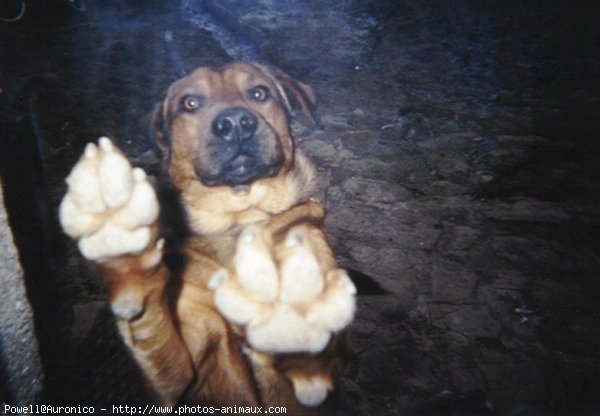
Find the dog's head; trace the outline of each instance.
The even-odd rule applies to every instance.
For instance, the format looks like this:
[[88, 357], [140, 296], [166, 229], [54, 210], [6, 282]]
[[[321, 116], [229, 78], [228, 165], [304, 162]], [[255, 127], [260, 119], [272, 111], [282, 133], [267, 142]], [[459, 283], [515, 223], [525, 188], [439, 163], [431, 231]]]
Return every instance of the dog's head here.
[[234, 187], [250, 184], [260, 179], [276, 176], [290, 169], [294, 158], [294, 146], [289, 129], [289, 118], [293, 110], [299, 109], [315, 123], [320, 124], [314, 112], [314, 95], [310, 87], [299, 82], [277, 69], [257, 64], [237, 62], [216, 69], [202, 67], [171, 85], [165, 99], [155, 107], [152, 119], [152, 124], [156, 141], [164, 154], [175, 183], [190, 180], [198, 180], [206, 187]]

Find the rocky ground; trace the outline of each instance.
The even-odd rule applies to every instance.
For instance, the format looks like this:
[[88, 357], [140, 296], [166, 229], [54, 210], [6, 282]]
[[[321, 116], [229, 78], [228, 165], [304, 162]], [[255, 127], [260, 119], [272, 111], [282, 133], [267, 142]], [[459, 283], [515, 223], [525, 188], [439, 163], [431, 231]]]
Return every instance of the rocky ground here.
[[[317, 164], [322, 178], [320, 193], [328, 208], [327, 227], [342, 265], [368, 275], [388, 292], [360, 296], [358, 315], [349, 332], [350, 360], [340, 393], [340, 414], [373, 415], [594, 415], [600, 413], [600, 285], [600, 177], [598, 137], [600, 34], [597, 16], [583, 5], [533, 5], [517, 2], [364, 1], [277, 2], [183, 1], [163, 6], [159, 1], [96, 3], [70, 2], [54, 9], [34, 8], [19, 23], [1, 23], [3, 111], [2, 120], [9, 128], [2, 151], [17, 151], [37, 166], [36, 174], [12, 157], [5, 157], [5, 194], [30, 277], [29, 290], [37, 300], [37, 324], [46, 370], [48, 399], [59, 401], [74, 397], [88, 402], [126, 404], [139, 399], [131, 381], [135, 372], [115, 338], [97, 277], [55, 228], [54, 211], [65, 186], [61, 182], [86, 142], [104, 134], [115, 136], [132, 159], [149, 170], [156, 169], [157, 158], [139, 123], [171, 81], [198, 65], [214, 65], [236, 59], [265, 59], [313, 86], [318, 94], [322, 131], [295, 122], [299, 144]], [[31, 243], [34, 232], [46, 237], [45, 244]], [[41, 223], [27, 222], [32, 209]], [[73, 355], [61, 353], [66, 345]], [[53, 270], [51, 281], [44, 270]]]

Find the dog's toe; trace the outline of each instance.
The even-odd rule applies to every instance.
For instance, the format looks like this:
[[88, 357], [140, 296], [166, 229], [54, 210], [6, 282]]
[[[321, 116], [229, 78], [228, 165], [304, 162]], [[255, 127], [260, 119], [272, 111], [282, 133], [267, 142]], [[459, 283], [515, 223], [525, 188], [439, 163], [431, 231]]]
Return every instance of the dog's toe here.
[[313, 306], [308, 312], [306, 318], [311, 323], [320, 325], [331, 331], [340, 331], [350, 323], [353, 318], [356, 307], [356, 289], [346, 272], [342, 269], [335, 269], [327, 273], [328, 288], [323, 297], [317, 302]]
[[281, 281], [280, 300], [285, 303], [308, 300], [314, 298], [323, 291], [324, 285], [324, 278], [321, 266], [315, 256], [305, 229], [301, 227], [296, 227], [289, 232], [286, 238], [285, 243], [286, 248], [284, 257], [281, 267]]
[[261, 322], [269, 316], [270, 308], [267, 304], [262, 303], [250, 298], [241, 288], [238, 281], [230, 278], [228, 272], [224, 269], [218, 269], [210, 278], [208, 282], [208, 287], [215, 292], [214, 302], [217, 309], [221, 314], [231, 322], [238, 325], [245, 325], [252, 321], [255, 322]]
[[121, 209], [112, 217], [112, 221], [122, 227], [128, 229], [133, 229], [138, 227], [147, 226], [153, 223], [157, 220], [159, 212], [159, 204], [154, 189], [146, 179], [145, 173], [140, 168], [135, 168], [133, 172], [135, 180], [130, 198], [127, 202], [125, 206]]
[[101, 157], [98, 172], [102, 196], [104, 201], [109, 208], [116, 208], [125, 204], [129, 199], [133, 190], [134, 180], [132, 167], [129, 162], [117, 148], [112, 143], [108, 138], [104, 137], [99, 140]]
[[261, 231], [258, 227], [248, 227], [242, 231], [238, 241], [237, 248], [234, 259], [237, 276], [242, 286], [252, 294], [262, 301], [271, 301], [275, 300], [279, 290], [279, 286], [277, 270], [272, 258], [270, 249]]
[[73, 203], [82, 211], [86, 213], [97, 214], [102, 214], [107, 210], [102, 195], [99, 177], [97, 173], [98, 167], [98, 150], [94, 144], [90, 142], [87, 146], [82, 157], [73, 168], [66, 180], [68, 187], [68, 194]]
[[84, 211], [78, 206], [71, 194], [67, 194], [62, 201], [59, 210], [60, 221], [66, 234], [73, 238], [78, 238], [89, 235], [97, 231], [102, 224], [103, 220], [102, 216], [92, 213]]

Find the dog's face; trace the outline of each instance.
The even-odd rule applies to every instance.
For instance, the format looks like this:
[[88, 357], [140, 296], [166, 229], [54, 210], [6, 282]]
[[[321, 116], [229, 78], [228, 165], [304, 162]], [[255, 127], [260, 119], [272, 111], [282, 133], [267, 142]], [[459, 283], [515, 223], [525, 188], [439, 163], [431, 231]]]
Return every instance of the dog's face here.
[[289, 131], [289, 114], [294, 103], [316, 122], [312, 108], [314, 98], [309, 87], [295, 81], [280, 71], [253, 64], [243, 63], [234, 63], [221, 68], [200, 68], [170, 86], [166, 99], [156, 108], [154, 122], [159, 131], [156, 138], [170, 160], [172, 175], [198, 180], [207, 187], [248, 185], [259, 179], [272, 177], [285, 172], [293, 162], [294, 146]]

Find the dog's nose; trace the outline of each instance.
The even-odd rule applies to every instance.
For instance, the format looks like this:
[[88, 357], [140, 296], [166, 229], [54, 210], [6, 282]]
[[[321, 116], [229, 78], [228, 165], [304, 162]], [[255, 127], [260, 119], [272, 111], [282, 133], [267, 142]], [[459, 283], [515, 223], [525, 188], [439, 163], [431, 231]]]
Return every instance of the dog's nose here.
[[234, 141], [239, 142], [248, 140], [253, 137], [257, 127], [258, 122], [256, 117], [249, 111], [243, 108], [231, 108], [219, 113], [212, 123], [212, 131], [214, 135], [226, 141]]

